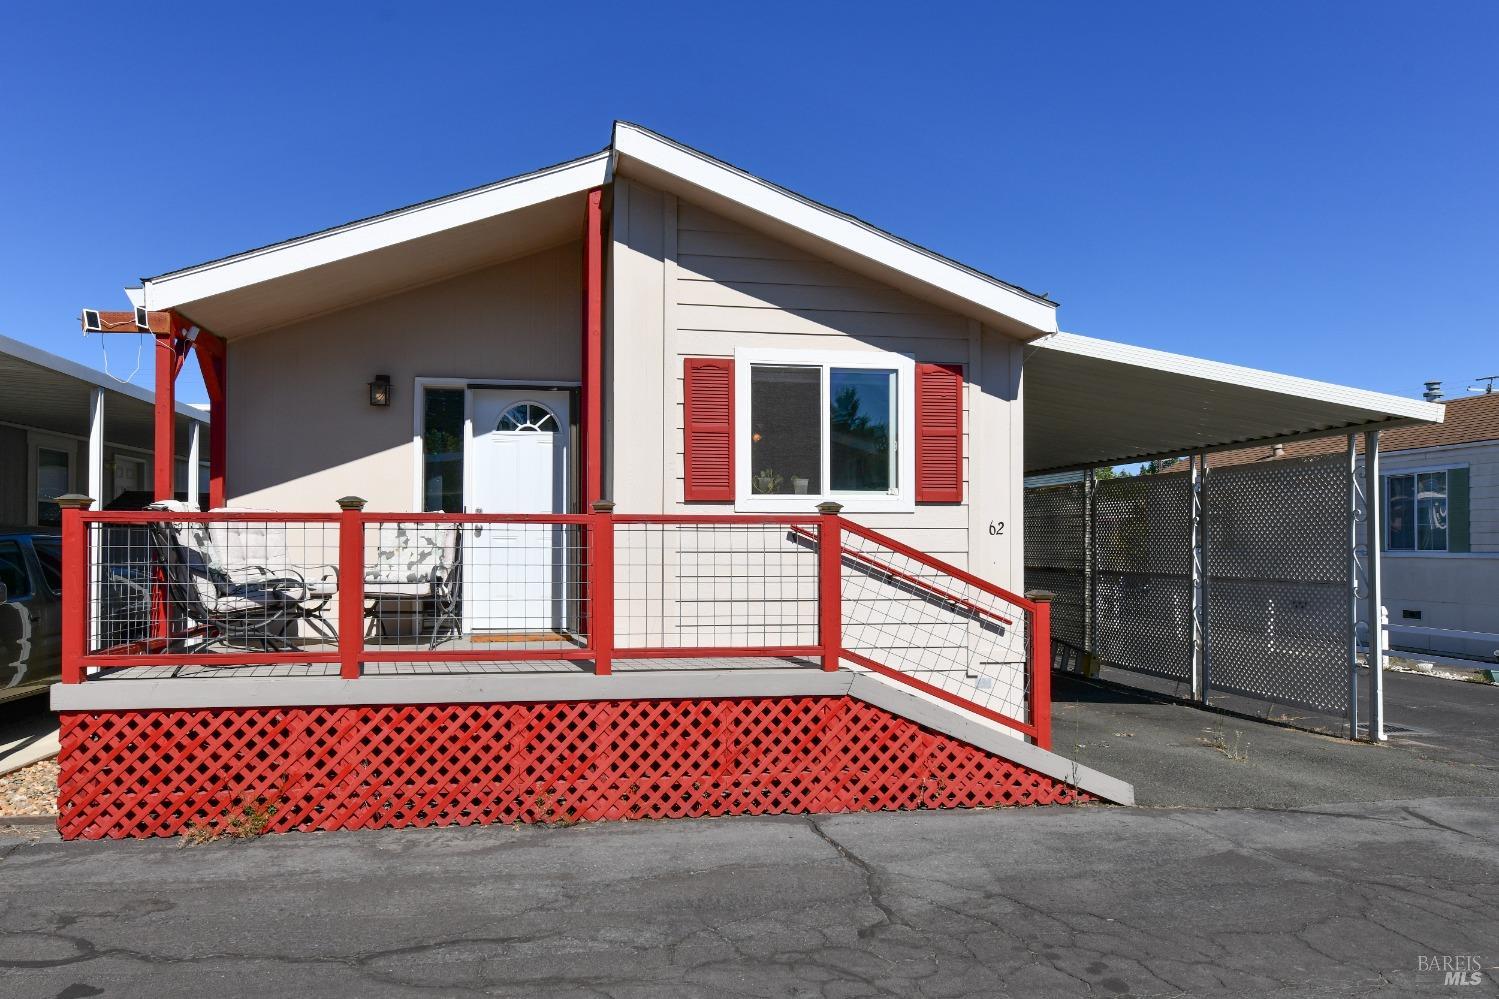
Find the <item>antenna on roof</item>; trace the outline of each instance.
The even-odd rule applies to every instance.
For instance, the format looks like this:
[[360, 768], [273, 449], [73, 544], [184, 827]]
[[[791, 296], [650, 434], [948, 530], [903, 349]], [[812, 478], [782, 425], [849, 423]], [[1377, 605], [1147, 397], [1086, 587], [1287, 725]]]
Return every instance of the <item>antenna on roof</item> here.
[[[1491, 376], [1478, 376], [1474, 381], [1487, 383], [1483, 388], [1483, 394], [1488, 395], [1493, 393], [1495, 381], [1499, 381], [1499, 375], [1493, 375]], [[1479, 391], [1480, 386], [1476, 384], [1468, 387], [1467, 391], [1471, 392], [1475, 392]]]

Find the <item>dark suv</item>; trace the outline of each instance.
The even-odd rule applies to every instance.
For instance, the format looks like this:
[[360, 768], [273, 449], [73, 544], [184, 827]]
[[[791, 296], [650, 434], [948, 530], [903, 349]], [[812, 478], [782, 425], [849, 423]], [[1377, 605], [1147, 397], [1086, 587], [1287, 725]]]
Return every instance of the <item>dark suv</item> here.
[[61, 640], [61, 544], [59, 535], [46, 528], [0, 528], [0, 623], [0, 703], [42, 692], [60, 678]]

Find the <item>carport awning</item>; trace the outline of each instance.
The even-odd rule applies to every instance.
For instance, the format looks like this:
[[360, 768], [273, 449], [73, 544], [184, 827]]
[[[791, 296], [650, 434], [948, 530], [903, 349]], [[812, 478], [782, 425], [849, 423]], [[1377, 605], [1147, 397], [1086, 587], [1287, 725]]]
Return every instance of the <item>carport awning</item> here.
[[1025, 460], [1027, 474], [1128, 463], [1291, 436], [1339, 433], [1442, 421], [1442, 405], [1060, 332], [1028, 344], [1024, 368]]

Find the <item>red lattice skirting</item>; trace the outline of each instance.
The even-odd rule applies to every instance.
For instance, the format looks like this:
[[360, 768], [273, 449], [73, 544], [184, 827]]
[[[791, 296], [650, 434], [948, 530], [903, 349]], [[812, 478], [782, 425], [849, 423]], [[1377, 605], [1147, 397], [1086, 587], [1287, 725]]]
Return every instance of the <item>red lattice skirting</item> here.
[[1072, 786], [849, 697], [805, 697], [65, 712], [61, 715], [60, 832], [65, 839], [171, 836], [190, 828], [220, 828], [250, 807], [262, 812], [275, 805], [267, 831], [352, 829], [522, 822], [549, 822], [1072, 803], [1089, 797]]

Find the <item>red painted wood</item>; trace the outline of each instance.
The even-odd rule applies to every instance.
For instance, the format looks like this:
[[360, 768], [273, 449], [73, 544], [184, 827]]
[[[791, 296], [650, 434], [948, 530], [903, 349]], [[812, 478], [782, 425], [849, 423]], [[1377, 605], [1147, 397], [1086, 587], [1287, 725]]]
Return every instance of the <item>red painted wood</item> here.
[[[82, 656], [84, 666], [128, 666], [141, 667], [152, 666], [197, 665], [227, 668], [271, 664], [340, 663], [340, 653], [336, 651], [260, 651], [246, 650], [181, 653], [162, 653], [148, 650], [136, 653], [118, 653], [110, 651]], [[147, 645], [160, 647], [160, 643], [154, 640]], [[402, 658], [411, 659], [413, 655], [408, 653]], [[423, 652], [420, 657], [425, 660], [428, 656]]]
[[[338, 523], [340, 514], [334, 513], [295, 513], [241, 510], [229, 511], [199, 512], [127, 511], [90, 512], [84, 515], [84, 523], [117, 524], [147, 524], [160, 522], [191, 523], [253, 522], [260, 523]], [[418, 514], [406, 514], [402, 519], [410, 520], [416, 517], [425, 520], [438, 515]]]
[[487, 662], [533, 661], [539, 662], [590, 660], [594, 654], [586, 648], [573, 646], [550, 648], [520, 648], [497, 644], [486, 647], [465, 649], [439, 648], [430, 650], [423, 647], [415, 648], [387, 649], [366, 644], [361, 656], [365, 662]]
[[61, 511], [62, 521], [62, 591], [61, 678], [63, 683], [73, 684], [82, 682], [84, 677], [83, 655], [87, 651], [89, 583], [87, 572], [89, 561], [87, 530], [82, 519], [83, 510], [65, 506]]
[[156, 334], [155, 347], [155, 386], [153, 486], [153, 498], [158, 501], [172, 499], [174, 495], [175, 463], [175, 379], [177, 364], [177, 353], [173, 334]]
[[1085, 791], [847, 696], [751, 698], [153, 710], [61, 713], [58, 828], [65, 840], [174, 836], [193, 828], [222, 829], [249, 806], [273, 807], [269, 832], [813, 813], [1063, 804], [1089, 800]]
[[[819, 579], [818, 612], [822, 667], [824, 671], [836, 671], [839, 667], [842, 648], [842, 545], [840, 529], [840, 517], [835, 513], [826, 513], [821, 516], [821, 522], [818, 531]], [[837, 509], [831, 504], [828, 509]]]
[[675, 524], [698, 525], [759, 525], [812, 526], [821, 522], [818, 515], [706, 514], [666, 515], [636, 514], [616, 514], [615, 519], [616, 524]]
[[338, 647], [341, 678], [356, 679], [360, 677], [363, 649], [364, 608], [364, 522], [362, 514], [358, 508], [348, 508], [340, 511], [339, 544], [338, 622]]
[[583, 438], [584, 456], [584, 511], [604, 498], [602, 480], [603, 410], [603, 285], [604, 277], [602, 188], [588, 191], [586, 213], [584, 291], [585, 331], [584, 370], [585, 374]]
[[226, 502], [227, 440], [227, 347], [222, 338], [202, 329], [194, 343], [209, 400], [209, 502], [211, 508], [223, 507]]
[[[97, 310], [104, 333], [134, 333], [141, 332], [136, 324], [136, 314], [134, 310]], [[171, 333], [173, 320], [173, 313], [166, 311], [151, 311], [147, 313], [149, 332], [157, 334]]]
[[1050, 632], [1051, 605], [1049, 601], [1037, 601], [1031, 615], [1030, 646], [1029, 655], [1031, 719], [1036, 746], [1050, 750], [1052, 745], [1051, 720], [1051, 695], [1050, 691], [1052, 652]]
[[822, 645], [777, 645], [736, 647], [704, 646], [648, 647], [616, 648], [613, 652], [614, 659], [675, 659], [781, 657], [816, 657], [822, 654]]
[[962, 403], [963, 369], [961, 365], [920, 363], [916, 365], [915, 461], [916, 465], [916, 501], [926, 503], [958, 503], [962, 501], [963, 429]]
[[590, 566], [588, 610], [588, 629], [589, 649], [594, 653], [595, 673], [602, 676], [611, 674], [615, 650], [614, 578], [615, 547], [612, 504], [603, 504], [610, 509], [595, 510], [589, 533]]
[[684, 501], [689, 502], [731, 502], [734, 498], [735, 447], [734, 436], [734, 361], [726, 358], [686, 358], [684, 362]]

